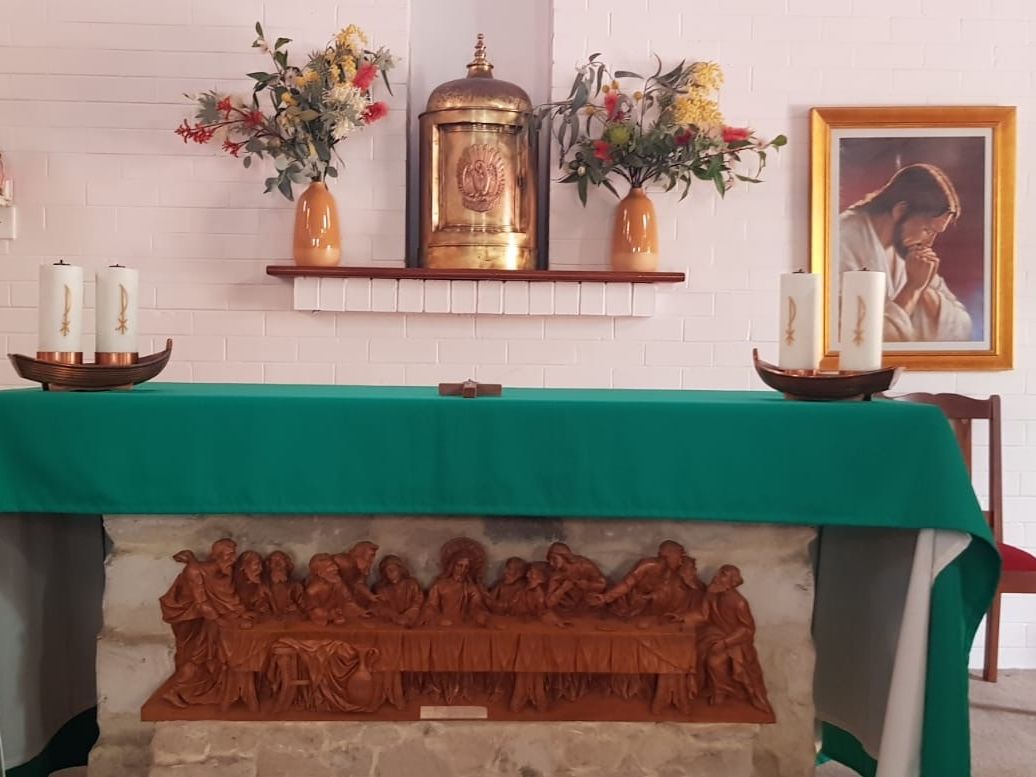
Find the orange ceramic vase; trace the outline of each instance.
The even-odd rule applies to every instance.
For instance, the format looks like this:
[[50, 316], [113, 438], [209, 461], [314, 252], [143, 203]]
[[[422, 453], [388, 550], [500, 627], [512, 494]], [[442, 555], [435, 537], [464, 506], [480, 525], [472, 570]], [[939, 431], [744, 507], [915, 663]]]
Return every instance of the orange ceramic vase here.
[[652, 272], [657, 270], [659, 257], [657, 220], [653, 204], [641, 187], [633, 187], [617, 206], [615, 216], [612, 240], [611, 266], [614, 271]]
[[341, 241], [335, 200], [323, 181], [313, 181], [297, 200], [293, 242], [293, 256], [296, 264], [302, 266], [334, 266], [338, 264], [341, 256]]

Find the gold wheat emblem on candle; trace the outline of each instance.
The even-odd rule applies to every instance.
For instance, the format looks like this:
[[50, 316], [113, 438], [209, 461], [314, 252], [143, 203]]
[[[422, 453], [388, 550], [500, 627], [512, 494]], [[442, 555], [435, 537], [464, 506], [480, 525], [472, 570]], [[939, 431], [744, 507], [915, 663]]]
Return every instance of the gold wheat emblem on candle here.
[[127, 313], [129, 300], [128, 299], [128, 294], [123, 284], [119, 283], [120, 293], [120, 311], [116, 331], [121, 334], [126, 334], [128, 327]]
[[794, 326], [797, 315], [797, 306], [793, 297], [788, 296], [788, 320], [785, 332], [785, 340], [786, 344], [791, 345], [795, 342], [795, 328]]
[[863, 325], [866, 315], [867, 309], [865, 301], [863, 297], [858, 295], [857, 299], [858, 307], [857, 305], [856, 325], [853, 336], [853, 343], [858, 346], [862, 345], [865, 339]]
[[60, 329], [60, 334], [66, 336], [70, 334], [71, 327], [70, 316], [72, 305], [72, 300], [71, 289], [66, 283], [64, 286], [64, 311]]

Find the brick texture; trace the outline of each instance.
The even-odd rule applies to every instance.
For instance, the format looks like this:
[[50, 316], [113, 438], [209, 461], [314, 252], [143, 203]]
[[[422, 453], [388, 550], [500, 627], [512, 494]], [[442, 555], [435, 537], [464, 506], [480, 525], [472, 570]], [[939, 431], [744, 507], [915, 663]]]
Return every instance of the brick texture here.
[[[93, 271], [114, 261], [141, 269], [143, 346], [174, 337], [178, 354], [163, 377], [168, 380], [357, 383], [428, 383], [440, 377], [474, 377], [512, 385], [685, 388], [760, 388], [746, 361], [751, 346], [776, 351], [776, 276], [805, 263], [808, 255], [808, 107], [823, 104], [1016, 104], [1020, 139], [1032, 137], [1036, 90], [1036, 6], [1019, 0], [974, 3], [963, 0], [805, 0], [708, 2], [708, 13], [680, 0], [565, 0], [553, 3], [553, 91], [567, 93], [574, 64], [592, 51], [633, 70], [649, 67], [651, 50], [666, 60], [717, 57], [728, 73], [721, 99], [730, 124], [752, 126], [763, 136], [786, 132], [791, 142], [765, 170], [766, 183], [732, 192], [722, 201], [704, 185], [683, 202], [662, 194], [655, 198], [661, 221], [662, 269], [687, 271], [687, 284], [658, 292], [653, 316], [639, 321], [601, 316], [565, 321], [551, 311], [615, 310], [626, 301], [561, 293], [548, 300], [532, 287], [528, 296], [477, 297], [472, 285], [452, 283], [448, 294], [470, 306], [471, 317], [442, 322], [445, 287], [419, 300], [401, 287], [371, 286], [369, 305], [377, 312], [398, 294], [408, 313], [351, 312], [347, 304], [367, 305], [367, 295], [342, 301], [343, 312], [294, 313], [291, 284], [265, 276], [265, 264], [289, 261], [293, 205], [262, 191], [263, 171], [247, 169], [213, 149], [184, 145], [171, 131], [191, 107], [180, 95], [212, 88], [247, 93], [246, 73], [266, 66], [250, 45], [256, 17], [272, 35], [290, 36], [295, 58], [323, 44], [337, 27], [353, 21], [405, 57], [411, 33], [408, 1], [318, 0], [313, 2], [143, 3], [120, 0], [13, 2], [0, 21], [0, 150], [17, 195], [19, 238], [0, 242], [0, 343], [10, 350], [34, 348], [37, 266], [60, 257]], [[1036, 237], [1031, 220], [1018, 219], [1016, 273], [1016, 369], [1008, 373], [906, 374], [898, 388], [1003, 394], [1006, 418], [1006, 536], [1036, 551], [1036, 270], [1029, 264]], [[408, 61], [393, 72], [392, 114], [383, 124], [341, 146], [347, 164], [335, 189], [346, 235], [345, 263], [403, 264], [406, 198], [405, 147]], [[606, 265], [612, 195], [594, 191], [585, 210], [569, 186], [551, 185], [551, 254], [556, 266], [586, 268]], [[1004, 654], [1004, 665], [1036, 666], [1036, 612], [1012, 605], [1003, 611], [1013, 643]], [[1036, 201], [1029, 145], [1018, 144], [1018, 214], [1031, 212]], [[0, 386], [19, 385], [10, 367], [2, 364]], [[530, 317], [498, 315], [528, 305]], [[491, 42], [521, 48], [522, 40]]]

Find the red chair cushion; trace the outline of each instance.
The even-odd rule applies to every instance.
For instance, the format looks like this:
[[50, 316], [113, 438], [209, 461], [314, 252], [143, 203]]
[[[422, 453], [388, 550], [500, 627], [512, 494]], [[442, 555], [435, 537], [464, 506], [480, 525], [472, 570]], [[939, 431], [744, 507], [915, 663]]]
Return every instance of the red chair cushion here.
[[1003, 571], [1032, 571], [1036, 572], [1036, 557], [1029, 553], [1019, 548], [1002, 543], [998, 543], [998, 548], [1001, 554], [1003, 561]]

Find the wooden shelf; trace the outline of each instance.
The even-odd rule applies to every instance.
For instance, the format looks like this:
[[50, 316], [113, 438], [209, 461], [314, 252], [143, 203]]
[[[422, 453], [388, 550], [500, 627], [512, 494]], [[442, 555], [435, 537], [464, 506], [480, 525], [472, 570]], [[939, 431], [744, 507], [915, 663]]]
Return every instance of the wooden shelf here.
[[682, 283], [686, 277], [684, 272], [634, 272], [555, 270], [507, 271], [494, 270], [403, 268], [369, 266], [302, 267], [294, 265], [268, 265], [266, 272], [271, 276], [289, 278], [346, 278], [444, 280], [503, 281], [637, 283]]

